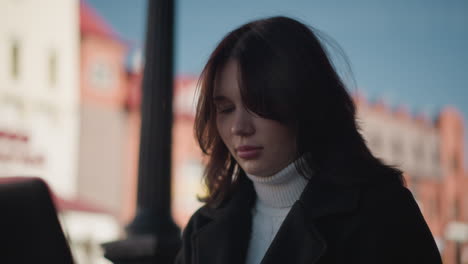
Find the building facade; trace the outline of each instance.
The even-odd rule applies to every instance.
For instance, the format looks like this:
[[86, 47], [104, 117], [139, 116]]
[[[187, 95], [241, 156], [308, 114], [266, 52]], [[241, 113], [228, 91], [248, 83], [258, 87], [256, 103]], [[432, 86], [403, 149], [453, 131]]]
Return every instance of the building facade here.
[[126, 104], [129, 80], [125, 64], [125, 60], [127, 53], [127, 46], [121, 39], [93, 8], [83, 0], [80, 5], [80, 80], [79, 84], [80, 100], [79, 108], [80, 118], [80, 127], [79, 131], [80, 139], [78, 165], [78, 175], [77, 183], [79, 196], [111, 212], [116, 218], [120, 218], [122, 214], [121, 210], [127, 187], [123, 186], [126, 175], [127, 167], [126, 155], [129, 130], [129, 116], [126, 110]]
[[[122, 231], [112, 211], [83, 195], [88, 187], [79, 176], [81, 118], [83, 105], [81, 98], [82, 68], [83, 61], [82, 50], [87, 48], [90, 41], [81, 39], [81, 7], [87, 4], [83, 1], [72, 0], [17, 1], [8, 0], [1, 0], [0, 16], [2, 20], [0, 26], [0, 177], [32, 176], [43, 178], [50, 186], [63, 228], [69, 240], [76, 263], [106, 263], [99, 243], [116, 239]], [[99, 65], [88, 71], [92, 83], [105, 88], [107, 70]], [[95, 182], [99, 182], [100, 177], [96, 176]]]
[[71, 198], [76, 194], [78, 141], [78, 114], [79, 96], [78, 92], [79, 64], [79, 33], [77, 8], [80, 3], [76, 0], [17, 1], [1, 0], [0, 14], [2, 21], [0, 28], [0, 176], [39, 176], [45, 179], [57, 193], [64, 197]]
[[467, 174], [464, 164], [464, 123], [462, 115], [455, 109], [451, 107], [447, 107], [441, 110], [436, 117], [432, 118], [421, 115], [412, 116], [403, 106], [393, 110], [382, 101], [374, 103], [368, 103], [361, 95], [354, 96], [358, 109], [358, 119], [362, 128], [362, 132], [372, 152], [386, 163], [400, 168], [404, 173], [407, 185], [412, 192], [434, 236], [445, 263], [468, 263], [468, 181]]

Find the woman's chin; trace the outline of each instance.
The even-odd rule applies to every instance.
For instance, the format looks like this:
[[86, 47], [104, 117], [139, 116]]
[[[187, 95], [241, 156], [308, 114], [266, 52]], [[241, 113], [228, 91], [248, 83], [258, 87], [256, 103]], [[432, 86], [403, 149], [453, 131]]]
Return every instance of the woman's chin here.
[[246, 173], [250, 175], [254, 175], [260, 177], [266, 177], [270, 176], [268, 170], [262, 167], [258, 166], [260, 164], [251, 164], [254, 162], [246, 162], [241, 166]]

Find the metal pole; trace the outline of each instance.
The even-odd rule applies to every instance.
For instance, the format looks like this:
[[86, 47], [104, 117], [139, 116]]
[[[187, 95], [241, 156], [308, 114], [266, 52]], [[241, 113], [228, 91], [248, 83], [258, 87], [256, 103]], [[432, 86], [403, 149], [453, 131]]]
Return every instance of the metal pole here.
[[127, 228], [128, 240], [113, 242], [104, 245], [106, 257], [115, 263], [171, 263], [180, 243], [180, 230], [175, 224], [171, 215], [171, 164], [172, 128], [173, 112], [172, 108], [173, 88], [174, 4], [173, 0], [148, 0], [147, 31], [145, 53], [145, 64], [143, 80], [141, 113], [142, 117], [139, 165], [137, 207], [136, 216]]

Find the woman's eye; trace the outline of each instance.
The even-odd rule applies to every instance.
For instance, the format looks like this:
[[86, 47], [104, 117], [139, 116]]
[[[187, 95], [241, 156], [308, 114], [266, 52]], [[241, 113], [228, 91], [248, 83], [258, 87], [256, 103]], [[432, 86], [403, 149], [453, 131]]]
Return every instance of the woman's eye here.
[[234, 107], [218, 107], [217, 110], [218, 113], [222, 113], [223, 114], [232, 112], [234, 109]]

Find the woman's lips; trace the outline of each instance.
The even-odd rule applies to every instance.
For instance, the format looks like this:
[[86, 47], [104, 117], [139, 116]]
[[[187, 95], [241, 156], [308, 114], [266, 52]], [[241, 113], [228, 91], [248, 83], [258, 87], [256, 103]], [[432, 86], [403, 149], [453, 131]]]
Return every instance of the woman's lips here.
[[237, 153], [238, 156], [243, 159], [252, 159], [256, 158], [260, 155], [262, 148], [263, 147], [247, 146], [241, 146], [236, 149]]

